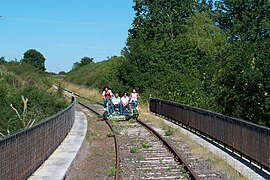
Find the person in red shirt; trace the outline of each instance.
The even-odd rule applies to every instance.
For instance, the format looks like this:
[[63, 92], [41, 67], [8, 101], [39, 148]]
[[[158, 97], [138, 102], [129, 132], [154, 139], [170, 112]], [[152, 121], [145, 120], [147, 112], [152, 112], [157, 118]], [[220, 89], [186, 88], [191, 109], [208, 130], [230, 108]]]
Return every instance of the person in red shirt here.
[[111, 100], [111, 99], [113, 95], [112, 91], [106, 86], [103, 88], [102, 96], [104, 100], [104, 105], [103, 106], [105, 111], [107, 106], [106, 105], [109, 100]]

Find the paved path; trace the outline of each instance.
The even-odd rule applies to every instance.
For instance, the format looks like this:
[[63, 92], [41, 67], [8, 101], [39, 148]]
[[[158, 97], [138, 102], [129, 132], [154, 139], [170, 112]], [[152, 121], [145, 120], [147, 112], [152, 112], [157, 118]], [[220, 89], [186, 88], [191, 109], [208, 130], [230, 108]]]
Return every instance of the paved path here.
[[74, 124], [70, 132], [65, 139], [54, 152], [43, 164], [29, 179], [30, 180], [59, 180], [64, 179], [76, 156], [79, 151], [82, 144], [85, 138], [87, 130], [87, 120], [84, 114], [80, 111], [76, 111]]

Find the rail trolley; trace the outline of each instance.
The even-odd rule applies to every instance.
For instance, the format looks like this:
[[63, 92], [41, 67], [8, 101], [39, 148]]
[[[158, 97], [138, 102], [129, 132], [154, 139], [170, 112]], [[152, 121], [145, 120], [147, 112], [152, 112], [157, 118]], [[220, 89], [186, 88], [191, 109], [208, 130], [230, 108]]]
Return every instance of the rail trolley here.
[[129, 103], [129, 108], [127, 108], [123, 109], [121, 102], [118, 108], [113, 109], [115, 110], [113, 114], [112, 109], [112, 103], [110, 98], [106, 98], [105, 101], [106, 106], [105, 111], [103, 115], [104, 119], [106, 118], [109, 119], [119, 119], [127, 120], [132, 119], [130, 118], [137, 119], [139, 115], [139, 114], [136, 102], [133, 102]]

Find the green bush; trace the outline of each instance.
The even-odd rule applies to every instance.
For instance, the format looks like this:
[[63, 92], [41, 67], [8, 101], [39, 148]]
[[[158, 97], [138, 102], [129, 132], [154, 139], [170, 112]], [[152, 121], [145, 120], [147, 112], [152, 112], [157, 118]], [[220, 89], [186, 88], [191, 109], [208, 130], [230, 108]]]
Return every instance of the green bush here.
[[13, 133], [19, 130], [30, 126], [34, 123], [38, 122], [50, 116], [63, 109], [67, 106], [67, 102], [59, 94], [50, 92], [49, 90], [51, 87], [50, 79], [46, 76], [37, 71], [31, 66], [27, 64], [23, 63], [15, 62], [10, 62], [0, 67], [2, 74], [0, 78], [0, 122], [0, 137], [10, 133]]

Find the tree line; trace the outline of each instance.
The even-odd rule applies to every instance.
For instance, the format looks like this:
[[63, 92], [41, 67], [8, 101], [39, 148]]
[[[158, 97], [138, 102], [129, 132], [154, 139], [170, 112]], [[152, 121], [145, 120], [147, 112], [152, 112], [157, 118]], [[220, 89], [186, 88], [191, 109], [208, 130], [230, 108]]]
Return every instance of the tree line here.
[[[224, 0], [213, 2], [200, 1], [194, 4], [191, 0], [178, 1], [174, 0], [166, 1], [136, 0], [134, 7], [136, 14], [127, 42], [124, 52], [128, 69], [133, 69], [134, 74], [126, 71], [120, 76], [127, 84], [138, 86], [141, 91], [164, 98], [217, 111], [227, 115], [243, 118], [264, 124], [269, 121], [269, 66], [269, 57], [268, 53], [269, 43], [269, 26], [270, 20], [269, 12], [270, 2], [250, 0], [239, 1], [235, 0], [229, 1]], [[139, 73], [139, 78], [133, 75]]]
[[[110, 87], [124, 90], [135, 86], [144, 97], [149, 97], [150, 93], [154, 97], [163, 98], [206, 109], [234, 117], [245, 119], [263, 125], [270, 126], [270, 97], [270, 56], [269, 52], [270, 44], [269, 38], [270, 24], [270, 2], [266, 0], [229, 0], [208, 1], [204, 0], [195, 1], [191, 0], [134, 0], [134, 6], [135, 16], [128, 36], [126, 45], [122, 51], [123, 57], [118, 57], [118, 66], [113, 68], [118, 70], [108, 70], [105, 76], [111, 76], [104, 80], [104, 76], [95, 80], [89, 77], [88, 82], [92, 79], [95, 83], [102, 78]], [[82, 76], [83, 69], [86, 76], [87, 72], [87, 67], [69, 74], [67, 78], [75, 80], [76, 72]], [[100, 82], [87, 85], [101, 88], [105, 83]], [[110, 79], [119, 83], [110, 83]], [[92, 68], [97, 65], [88, 65]]]

